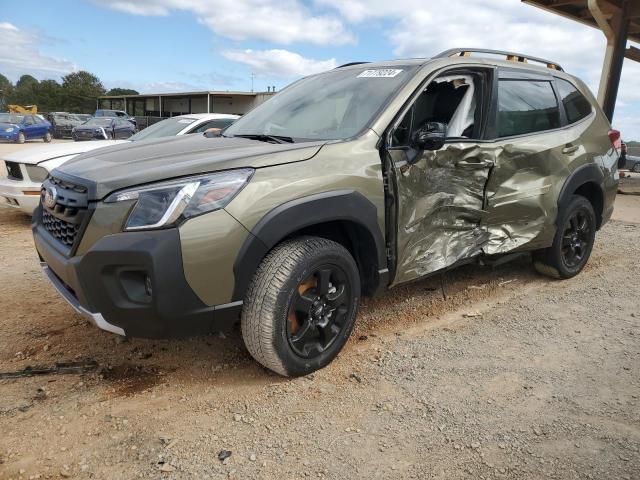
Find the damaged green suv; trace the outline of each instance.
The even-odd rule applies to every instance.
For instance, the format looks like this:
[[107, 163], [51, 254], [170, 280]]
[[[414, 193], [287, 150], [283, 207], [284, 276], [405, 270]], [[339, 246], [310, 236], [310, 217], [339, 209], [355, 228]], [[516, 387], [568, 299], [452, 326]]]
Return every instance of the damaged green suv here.
[[[552, 62], [505, 52], [454, 50], [434, 58], [351, 64], [297, 81], [214, 137], [194, 136], [117, 146], [89, 153], [54, 170], [43, 186], [41, 203], [32, 223], [35, 244], [47, 276], [73, 307], [103, 329], [123, 335], [151, 337], [198, 334], [229, 329], [239, 322], [247, 349], [258, 362], [282, 375], [299, 376], [327, 365], [341, 350], [353, 329], [360, 298], [469, 262], [490, 262], [516, 253], [531, 252], [537, 270], [561, 279], [579, 274], [589, 257], [597, 230], [611, 217], [616, 190], [620, 140], [585, 85]], [[507, 60], [483, 58], [488, 53], [505, 55]]]

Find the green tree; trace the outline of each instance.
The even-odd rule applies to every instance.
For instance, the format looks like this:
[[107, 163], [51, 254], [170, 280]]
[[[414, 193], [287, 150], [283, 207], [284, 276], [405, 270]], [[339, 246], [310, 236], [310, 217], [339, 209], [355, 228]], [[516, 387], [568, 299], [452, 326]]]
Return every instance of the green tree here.
[[39, 83], [37, 79], [30, 75], [25, 74], [20, 77], [16, 84], [12, 98], [12, 103], [23, 105], [28, 105], [37, 104], [36, 102], [37, 90], [39, 86]]
[[107, 93], [107, 95], [139, 95], [139, 92], [135, 90], [131, 89], [121, 88], [111, 88]]
[[97, 98], [105, 93], [104, 87], [100, 80], [94, 75], [85, 71], [79, 71], [67, 75], [63, 77], [62, 87], [64, 98], [64, 103], [65, 110], [76, 113], [91, 113], [95, 110]]
[[7, 109], [6, 105], [8, 105], [13, 95], [13, 90], [14, 88], [12, 83], [4, 75], [0, 74], [0, 111], [4, 111]]
[[59, 111], [64, 102], [63, 90], [60, 84], [54, 80], [44, 80], [39, 83], [36, 92], [36, 105], [38, 106], [38, 110], [44, 112]]

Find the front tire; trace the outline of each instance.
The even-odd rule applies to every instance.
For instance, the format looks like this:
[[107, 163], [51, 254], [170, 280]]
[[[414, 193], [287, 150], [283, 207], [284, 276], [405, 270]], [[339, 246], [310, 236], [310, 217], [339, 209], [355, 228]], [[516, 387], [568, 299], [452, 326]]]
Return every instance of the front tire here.
[[24, 132], [23, 133], [22, 131], [18, 133], [18, 136], [16, 142], [19, 144], [24, 144], [26, 140], [26, 138]]
[[578, 274], [585, 266], [590, 256], [595, 241], [596, 223], [596, 216], [592, 205], [585, 197], [574, 195], [565, 209], [560, 213], [561, 217], [558, 223], [558, 228], [551, 247], [533, 252], [534, 266], [539, 273], [559, 279], [568, 279]]
[[636, 163], [638, 164], [635, 164], [632, 171], [635, 173], [640, 173], [640, 163]]
[[336, 357], [347, 341], [353, 328], [360, 298], [360, 280], [358, 268], [350, 253], [339, 243], [318, 237], [301, 237], [286, 241], [275, 247], [263, 260], [254, 277], [245, 298], [241, 323], [242, 336], [249, 353], [262, 365], [284, 376], [299, 376], [308, 374], [326, 366]]

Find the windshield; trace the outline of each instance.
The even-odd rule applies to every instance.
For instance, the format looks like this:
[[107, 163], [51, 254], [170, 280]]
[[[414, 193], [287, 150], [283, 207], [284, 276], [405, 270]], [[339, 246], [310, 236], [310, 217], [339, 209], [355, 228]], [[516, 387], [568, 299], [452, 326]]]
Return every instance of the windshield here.
[[82, 125], [92, 126], [96, 126], [105, 127], [111, 126], [112, 119], [110, 118], [91, 118], [86, 122]]
[[14, 124], [21, 123], [23, 120], [24, 116], [4, 113], [0, 113], [0, 122], [5, 123], [16, 123]]
[[288, 87], [237, 121], [224, 132], [224, 136], [249, 135], [266, 135], [291, 137], [295, 140], [316, 140], [345, 139], [357, 135], [369, 124], [380, 109], [412, 74], [416, 67], [411, 65], [402, 65], [392, 68], [376, 68], [363, 65], [362, 68], [338, 69], [304, 79]]
[[193, 118], [185, 118], [175, 117], [160, 121], [131, 136], [128, 140], [137, 141], [147, 139], [153, 139], [157, 138], [177, 135], [181, 131], [189, 125], [194, 123], [197, 120]]

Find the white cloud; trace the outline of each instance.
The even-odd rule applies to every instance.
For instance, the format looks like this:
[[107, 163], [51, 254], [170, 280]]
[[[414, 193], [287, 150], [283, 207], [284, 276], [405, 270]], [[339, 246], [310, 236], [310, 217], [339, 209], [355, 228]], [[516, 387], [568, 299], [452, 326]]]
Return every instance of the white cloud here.
[[0, 22], [0, 72], [15, 82], [22, 74], [29, 74], [40, 79], [63, 75], [77, 70], [76, 65], [70, 61], [45, 55], [40, 52], [39, 47], [44, 44], [52, 42], [47, 37], [20, 29], [11, 23]]
[[254, 73], [274, 78], [285, 79], [313, 74], [335, 68], [338, 64], [334, 58], [326, 60], [315, 60], [306, 58], [296, 53], [287, 50], [277, 49], [257, 51], [248, 49], [239, 51], [235, 50], [222, 52], [227, 59], [248, 65]]
[[354, 38], [345, 30], [342, 22], [337, 16], [316, 14], [297, 0], [143, 0], [131, 1], [119, 0], [114, 2], [94, 2], [99, 5], [138, 15], [166, 15], [175, 10], [192, 12], [199, 21], [218, 35], [235, 40], [258, 39], [286, 45], [297, 42], [305, 42], [322, 45], [340, 45], [353, 42]]
[[[381, 30], [392, 46], [394, 55], [398, 57], [430, 57], [451, 47], [476, 47], [515, 51], [552, 60], [559, 63], [570, 73], [582, 78], [597, 96], [605, 48], [605, 36], [598, 30], [527, 5], [517, 1], [493, 0], [450, 0], [446, 2], [428, 2], [418, 0], [316, 0], [316, 5], [336, 10], [347, 21], [365, 28], [371, 23]], [[640, 124], [634, 118], [640, 117], [640, 64], [626, 60], [620, 85], [618, 110], [614, 122], [626, 136], [640, 139]]]

